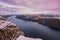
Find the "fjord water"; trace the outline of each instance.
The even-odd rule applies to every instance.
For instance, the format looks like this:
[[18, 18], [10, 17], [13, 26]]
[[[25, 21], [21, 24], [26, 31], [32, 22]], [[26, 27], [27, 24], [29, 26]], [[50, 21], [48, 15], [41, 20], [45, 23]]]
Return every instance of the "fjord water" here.
[[15, 16], [13, 16], [8, 18], [7, 19], [7, 20], [14, 23], [20, 28], [24, 31], [25, 35], [27, 35], [29, 37], [38, 38], [42, 38], [44, 40], [60, 40], [60, 31], [52, 29], [44, 25], [40, 24], [39, 24], [36, 22], [25, 21], [20, 19], [15, 18]]

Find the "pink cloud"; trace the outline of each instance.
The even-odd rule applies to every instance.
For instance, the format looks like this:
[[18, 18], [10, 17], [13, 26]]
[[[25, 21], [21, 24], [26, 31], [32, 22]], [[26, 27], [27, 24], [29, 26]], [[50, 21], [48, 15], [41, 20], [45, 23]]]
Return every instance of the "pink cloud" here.
[[52, 12], [60, 13], [60, 0], [0, 0], [1, 1], [11, 5], [22, 6], [27, 7], [25, 8], [30, 8], [37, 11], [43, 11], [41, 12], [45, 11], [48, 11], [54, 13]]

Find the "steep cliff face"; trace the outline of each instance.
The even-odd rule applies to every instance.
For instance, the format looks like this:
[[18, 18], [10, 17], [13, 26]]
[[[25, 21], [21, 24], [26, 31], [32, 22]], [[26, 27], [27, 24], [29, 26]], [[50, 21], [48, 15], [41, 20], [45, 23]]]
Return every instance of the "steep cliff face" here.
[[[57, 17], [56, 15], [56, 17], [52, 15], [48, 16], [50, 15], [21, 15], [23, 16], [18, 16], [15, 18], [22, 19], [28, 21], [39, 22], [37, 23], [42, 24], [56, 29], [60, 29], [60, 17]], [[52, 16], [53, 16], [53, 17], [52, 18]]]
[[16, 40], [20, 35], [24, 35], [24, 32], [18, 28], [17, 27], [16, 25], [8, 21], [0, 19], [0, 40]]

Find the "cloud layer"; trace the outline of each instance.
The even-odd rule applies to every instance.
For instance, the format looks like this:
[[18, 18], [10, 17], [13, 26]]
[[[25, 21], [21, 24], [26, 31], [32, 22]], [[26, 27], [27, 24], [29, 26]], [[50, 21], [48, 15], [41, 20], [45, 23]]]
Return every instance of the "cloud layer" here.
[[49, 14], [50, 13], [55, 14], [59, 14], [60, 12], [60, 0], [0, 0], [0, 14], [16, 14], [14, 13], [19, 14]]

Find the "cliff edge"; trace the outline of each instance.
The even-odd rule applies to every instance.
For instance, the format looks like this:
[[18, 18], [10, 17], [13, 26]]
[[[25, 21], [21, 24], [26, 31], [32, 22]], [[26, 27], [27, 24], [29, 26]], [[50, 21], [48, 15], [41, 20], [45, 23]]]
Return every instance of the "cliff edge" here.
[[16, 24], [10, 22], [5, 20], [1, 17], [0, 18], [0, 40], [16, 40], [20, 35], [24, 35], [24, 32], [18, 28], [17, 28]]

